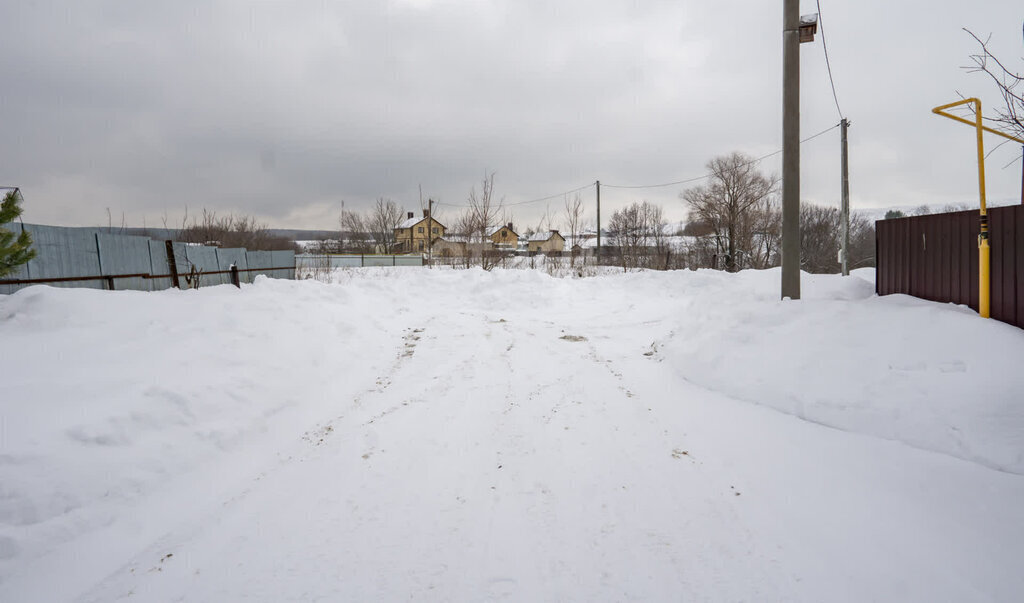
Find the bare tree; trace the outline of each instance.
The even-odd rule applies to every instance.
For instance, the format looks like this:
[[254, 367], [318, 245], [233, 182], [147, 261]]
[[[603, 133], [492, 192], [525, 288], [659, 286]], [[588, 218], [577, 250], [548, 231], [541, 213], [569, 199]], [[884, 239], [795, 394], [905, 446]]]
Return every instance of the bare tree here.
[[487, 270], [493, 268], [497, 260], [497, 256], [491, 253], [488, 245], [490, 232], [497, 224], [500, 216], [504, 213], [504, 198], [499, 199], [495, 198], [494, 180], [495, 172], [484, 173], [479, 194], [474, 185], [471, 189], [468, 198], [468, 206], [464, 214], [459, 221], [460, 226], [466, 230], [466, 234], [469, 238], [467, 245], [467, 255], [472, 254], [479, 259], [481, 267]]
[[569, 241], [570, 247], [570, 266], [574, 268], [577, 254], [576, 249], [580, 242], [580, 238], [583, 215], [583, 202], [578, 192], [571, 200], [567, 195], [564, 200], [566, 220], [570, 237]]
[[353, 253], [372, 253], [373, 249], [370, 243], [371, 239], [370, 228], [365, 217], [361, 213], [350, 210], [342, 210], [339, 220], [341, 243], [338, 250]]
[[647, 267], [664, 268], [668, 266], [668, 251], [667, 238], [664, 232], [667, 224], [663, 217], [661, 207], [645, 201], [641, 203], [636, 202], [613, 213], [608, 225], [611, 243], [615, 248], [624, 271], [634, 268]]
[[670, 266], [670, 259], [671, 251], [668, 244], [668, 238], [666, 231], [668, 224], [663, 215], [662, 207], [645, 201], [641, 205], [642, 214], [648, 234], [648, 245], [645, 263], [648, 267], [666, 271]]
[[875, 227], [874, 222], [858, 212], [853, 212], [850, 217], [850, 233], [849, 260], [848, 264], [850, 268], [870, 267], [876, 265], [875, 254]]
[[644, 237], [643, 232], [641, 212], [637, 202], [630, 206], [614, 211], [608, 223], [609, 238], [616, 251], [624, 271], [637, 266], [638, 250]]
[[177, 233], [177, 240], [188, 243], [197, 243], [226, 248], [242, 247], [252, 250], [281, 250], [294, 249], [295, 245], [288, 238], [272, 234], [265, 224], [260, 223], [252, 216], [219, 215], [215, 212], [203, 209], [201, 217], [194, 217], [190, 223], [183, 222], [183, 226]]
[[709, 183], [686, 190], [681, 196], [688, 204], [693, 217], [707, 224], [713, 229], [716, 238], [725, 253], [725, 269], [731, 271], [738, 271], [737, 253], [740, 249], [743, 223], [749, 220], [752, 209], [775, 192], [778, 179], [775, 175], [765, 176], [758, 171], [752, 158], [737, 152], [714, 158], [706, 165], [711, 173]]
[[781, 231], [782, 215], [778, 200], [772, 197], [767, 197], [753, 207], [750, 218], [750, 237], [748, 248], [749, 267], [758, 269], [779, 265], [779, 250], [781, 243]]
[[1024, 75], [1013, 71], [1003, 63], [989, 50], [988, 45], [990, 38], [983, 40], [966, 28], [964, 29], [980, 46], [980, 51], [969, 56], [973, 64], [963, 68], [970, 72], [981, 72], [987, 74], [995, 84], [997, 89], [1003, 100], [1003, 106], [995, 111], [995, 117], [985, 118], [1020, 138], [1024, 138], [1024, 90], [1022, 86]]
[[392, 200], [380, 196], [376, 201], [366, 221], [367, 228], [374, 243], [379, 252], [387, 254], [394, 252], [397, 245], [395, 230], [403, 220], [404, 212], [402, 208]]
[[813, 273], [834, 273], [839, 271], [838, 251], [840, 246], [839, 236], [842, 217], [840, 211], [834, 207], [825, 207], [803, 202], [800, 208], [800, 247], [801, 269]]
[[[840, 245], [842, 215], [837, 207], [825, 207], [807, 203], [802, 203], [800, 212], [801, 232], [801, 269], [814, 273], [836, 273], [840, 271], [838, 252]], [[850, 234], [849, 263], [851, 267], [862, 267], [874, 265], [875, 240], [873, 223], [862, 215], [855, 212], [850, 217]]]

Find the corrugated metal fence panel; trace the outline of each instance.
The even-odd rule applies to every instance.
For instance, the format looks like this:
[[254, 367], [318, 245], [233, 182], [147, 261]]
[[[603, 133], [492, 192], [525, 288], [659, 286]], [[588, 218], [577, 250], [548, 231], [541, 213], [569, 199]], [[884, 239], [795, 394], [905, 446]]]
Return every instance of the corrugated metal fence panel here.
[[1017, 325], [1024, 323], [1024, 209], [1014, 212], [1015, 231], [1016, 235], [1015, 244], [1015, 261], [1017, 278], [1015, 284]]
[[[150, 239], [146, 237], [97, 233], [96, 237], [99, 254], [101, 274], [108, 275], [139, 274], [151, 274]], [[113, 279], [114, 289], [142, 290], [151, 290], [152, 284], [149, 279], [138, 277], [133, 278]]]
[[363, 256], [329, 256], [330, 264], [332, 268], [351, 267], [363, 267]]
[[[239, 275], [240, 282], [251, 282], [251, 278], [250, 273], [245, 272], [248, 266], [246, 259], [246, 250], [243, 248], [217, 248], [216, 252], [219, 270], [224, 271], [229, 270], [233, 264], [240, 270]], [[230, 284], [230, 274], [226, 274], [226, 281]]]
[[994, 208], [990, 213], [992, 256], [992, 270], [991, 313], [993, 318], [1024, 327], [1024, 317], [1017, 314], [1017, 284], [1024, 266], [1018, 266], [1016, 259], [1018, 238], [1016, 232], [1016, 223], [1018, 214], [1024, 214], [1024, 206]]
[[[166, 242], [150, 239], [148, 242], [150, 258], [150, 266], [149, 273], [154, 275], [165, 274], [170, 274], [171, 270], [167, 259]], [[150, 279], [150, 290], [161, 290], [173, 287], [173, 283], [172, 278], [164, 278]], [[184, 248], [181, 253], [184, 254]]]
[[363, 265], [366, 267], [370, 267], [393, 266], [397, 265], [396, 256], [384, 256], [368, 255], [363, 257]]
[[321, 268], [328, 265], [332, 268], [380, 267], [401, 266], [424, 266], [423, 258], [420, 254], [407, 255], [376, 255], [372, 254], [360, 255], [325, 255], [302, 254], [293, 256], [297, 267], [307, 269]]
[[[271, 263], [273, 258], [271, 251], [246, 251], [247, 265], [253, 268], [269, 268], [273, 267]], [[250, 272], [250, 277], [253, 281], [257, 276], [262, 274], [272, 276], [268, 271], [260, 270]]]
[[[978, 310], [978, 280], [979, 274], [977, 240], [980, 229], [979, 212], [968, 211], [877, 221], [876, 226], [876, 290], [879, 295], [902, 293], [936, 301], [966, 304], [974, 310]], [[993, 208], [989, 211], [991, 258], [991, 314], [993, 318], [1024, 328], [1024, 205]]]
[[411, 256], [396, 256], [396, 265], [401, 266], [423, 266], [423, 259], [422, 255], [413, 255]]
[[[25, 279], [29, 278], [27, 265], [21, 265], [10, 274], [0, 278], [16, 280], [17, 279]], [[5, 225], [0, 227], [14, 234], [15, 237], [21, 236], [22, 228], [20, 223], [14, 223]], [[0, 285], [0, 294], [9, 294], [28, 285]]]
[[[139, 236], [122, 235], [91, 229], [45, 226], [19, 223], [9, 225], [9, 230], [19, 235], [23, 228], [32, 236], [36, 257], [13, 273], [0, 280], [95, 277], [90, 280], [47, 283], [52, 286], [107, 289], [110, 285], [103, 275], [145, 274], [170, 274], [165, 241]], [[244, 248], [225, 249], [174, 242], [172, 246], [181, 286], [185, 288], [196, 286], [195, 282], [190, 283], [188, 277], [193, 266], [200, 272], [199, 285], [206, 286], [230, 283], [230, 274], [218, 274], [233, 263], [243, 270], [253, 267], [269, 269], [261, 272], [275, 278], [295, 279], [295, 256], [293, 250], [247, 252]], [[115, 289], [160, 290], [173, 286], [171, 277], [157, 278], [132, 277], [113, 280]], [[0, 294], [8, 294], [30, 285], [0, 284]], [[239, 278], [250, 283], [257, 273], [242, 272]]]
[[271, 267], [276, 268], [280, 269], [275, 271], [270, 275], [276, 278], [293, 280], [295, 277], [295, 254], [293, 250], [278, 250], [271, 252], [272, 262]]
[[[181, 282], [182, 288], [186, 286], [187, 280], [184, 275], [192, 273], [193, 266], [200, 275], [198, 285], [202, 287], [222, 284], [226, 281], [218, 274], [205, 274], [219, 271], [216, 248], [191, 244], [185, 246], [186, 265], [178, 264], [178, 272], [183, 275]], [[193, 282], [188, 285], [194, 289], [197, 283]]]
[[[25, 224], [23, 228], [30, 233], [37, 256], [28, 263], [28, 278], [56, 278], [101, 275], [101, 270], [95, 232], [91, 231], [56, 227]], [[102, 279], [87, 281], [52, 283], [54, 287], [71, 287], [104, 289], [107, 285]]]

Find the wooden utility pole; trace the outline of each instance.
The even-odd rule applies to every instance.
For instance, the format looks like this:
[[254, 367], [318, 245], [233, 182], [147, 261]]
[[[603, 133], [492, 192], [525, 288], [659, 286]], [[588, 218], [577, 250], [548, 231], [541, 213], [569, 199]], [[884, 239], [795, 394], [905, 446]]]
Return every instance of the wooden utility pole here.
[[841, 121], [841, 188], [842, 236], [841, 267], [843, 276], [849, 276], [849, 221], [850, 217], [849, 196], [848, 153], [848, 141], [847, 134], [849, 121], [844, 117]]
[[600, 206], [600, 181], [597, 179], [596, 184], [597, 218], [597, 228], [596, 251], [597, 256], [596, 263], [600, 266], [601, 248], [601, 229]]
[[432, 212], [432, 206], [433, 202], [431, 197], [428, 201], [428, 222], [427, 226], [428, 248], [428, 267], [432, 267], [432, 224], [434, 220]]
[[799, 214], [800, 210], [799, 105], [799, 63], [800, 25], [798, 0], [784, 0], [783, 61], [783, 127], [782, 252], [781, 298], [800, 299], [800, 233]]

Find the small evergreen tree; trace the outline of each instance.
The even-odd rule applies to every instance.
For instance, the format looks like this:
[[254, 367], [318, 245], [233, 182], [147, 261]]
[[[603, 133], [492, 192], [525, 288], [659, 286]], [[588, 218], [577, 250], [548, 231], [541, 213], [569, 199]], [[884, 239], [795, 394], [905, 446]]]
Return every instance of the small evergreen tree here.
[[[21, 234], [16, 238], [13, 232], [4, 228], [0, 228], [0, 278], [12, 273], [21, 265], [32, 259], [36, 254], [35, 250], [31, 248], [32, 241], [28, 232], [23, 230]], [[21, 195], [17, 188], [6, 193], [0, 206], [0, 227], [12, 222], [21, 215], [22, 211], [20, 204]]]
[[903, 211], [897, 210], [888, 210], [885, 215], [883, 219], [893, 219], [906, 217]]

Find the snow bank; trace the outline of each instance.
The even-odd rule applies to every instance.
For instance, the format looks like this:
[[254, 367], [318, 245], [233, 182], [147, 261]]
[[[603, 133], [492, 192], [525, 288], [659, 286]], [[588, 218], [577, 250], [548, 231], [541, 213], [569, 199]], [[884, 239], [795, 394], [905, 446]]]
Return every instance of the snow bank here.
[[[915, 539], [935, 532], [933, 519], [956, 517], [958, 539], [984, 549], [980, 558], [1005, 544], [980, 514], [960, 514], [965, 502], [941, 488], [991, 488], [991, 511], [1019, 489], [1024, 468], [1024, 380], [1015, 366], [1024, 354], [1024, 332], [957, 307], [900, 296], [874, 297], [871, 270], [849, 277], [804, 275], [802, 301], [780, 302], [778, 271], [605, 273], [589, 278], [554, 278], [538, 270], [380, 269], [337, 270], [333, 284], [260, 278], [253, 285], [209, 287], [195, 291], [121, 292], [30, 287], [0, 300], [0, 599], [109, 598], [147, 554], [235, 526], [245, 531], [248, 515], [221, 517], [237, 504], [258, 519], [282, 505], [313, 505], [305, 516], [285, 513], [266, 522], [296, 527], [318, 542], [314, 568], [337, 556], [337, 543], [322, 534], [317, 513], [336, 514], [334, 527], [365, 539], [371, 533], [396, 547], [424, 521], [432, 527], [410, 551], [405, 569], [426, 583], [439, 574], [450, 598], [482, 599], [487, 593], [461, 583], [461, 567], [430, 565], [426, 551], [445, 550], [451, 563], [472, 558], [487, 566], [485, 542], [495, 516], [512, 518], [492, 533], [511, 543], [537, 511], [564, 537], [549, 553], [561, 566], [530, 583], [539, 597], [556, 581], [578, 597], [615, 598], [628, 591], [603, 589], [607, 577], [573, 574], [565, 559], [627, 564], [619, 570], [651, 578], [639, 591], [651, 594], [675, 592], [629, 561], [685, 542], [689, 522], [676, 505], [707, 515], [696, 548], [683, 551], [712, 573], [689, 575], [708, 597], [719, 578], [748, 563], [759, 579], [732, 583], [734, 598], [754, 599], [777, 573], [768, 566], [783, 541], [802, 552], [789, 562], [855, 555], [861, 573], [838, 574], [842, 563], [800, 570], [821, 587], [794, 598], [818, 599], [839, 578], [853, 589], [867, 573], [885, 571], [870, 545], [846, 551], [835, 545], [873, 528], [881, 540], [895, 527], [872, 519], [898, 506], [901, 526], [918, 511], [922, 492], [942, 492], [949, 504], [912, 526]], [[834, 506], [835, 498], [814, 488], [834, 471], [829, 462], [855, 472], [839, 491], [906, 487], [889, 507], [884, 496], [847, 530], [833, 526], [824, 544], [813, 521], [788, 534], [778, 530], [768, 499], [784, 514], [790, 489]], [[376, 593], [371, 577], [390, 575], [387, 557], [371, 538], [353, 548], [349, 579], [370, 599]], [[240, 545], [229, 535], [193, 552], [212, 566], [236, 547], [272, 572], [281, 559]], [[983, 562], [958, 593], [1004, 593], [1020, 584]], [[719, 506], [742, 477], [762, 491], [762, 514]], [[247, 586], [214, 583], [190, 592], [182, 574], [170, 582], [149, 584], [213, 599], [236, 598]], [[661, 498], [666, 467], [704, 466], [711, 470]], [[302, 471], [287, 470], [333, 437], [335, 454]], [[764, 558], [732, 558], [700, 549], [704, 541], [738, 556], [731, 533]], [[878, 464], [903, 462], [940, 472], [917, 481]], [[763, 484], [756, 449], [771, 445], [779, 461]], [[913, 543], [905, 543], [907, 571], [933, 571]], [[576, 550], [581, 534], [612, 538], [613, 549]], [[876, 582], [862, 594], [897, 597], [904, 585]], [[616, 511], [597, 525], [599, 510], [576, 512], [599, 499]], [[796, 428], [789, 415], [850, 432]], [[583, 596], [566, 582], [575, 575], [595, 580]], [[655, 570], [660, 577], [680, 575], [674, 560]], [[287, 549], [293, 532], [266, 528]], [[296, 593], [266, 577], [267, 592]], [[778, 448], [789, 438], [808, 438], [793, 450]], [[388, 593], [417, 592], [411, 584], [397, 583]], [[529, 546], [519, 541], [512, 549], [530, 557]], [[818, 450], [836, 459], [804, 459]], [[652, 540], [664, 528], [679, 537]], [[500, 470], [504, 457], [522, 464]], [[845, 448], [871, 459], [844, 457]], [[45, 583], [56, 567], [60, 583]], [[775, 594], [799, 588], [788, 581]]]
[[683, 378], [700, 386], [836, 428], [883, 437], [1017, 474], [1024, 474], [1024, 383], [1016, 366], [1024, 348], [1024, 331], [997, 321], [981, 320], [968, 307], [930, 302], [902, 295], [874, 296], [874, 269], [855, 270], [852, 276], [802, 274], [802, 300], [794, 303], [779, 301], [780, 269], [729, 274], [714, 270], [624, 273], [604, 266], [597, 277], [571, 281], [555, 278], [543, 270], [437, 270], [429, 272], [388, 269], [381, 271], [337, 270], [338, 283], [396, 281], [431, 296], [439, 284], [456, 294], [441, 303], [456, 309], [469, 297], [475, 304], [492, 309], [553, 306], [576, 300], [584, 312], [601, 311], [609, 328], [629, 322], [658, 323], [664, 333], [650, 342]]
[[657, 343], [664, 359], [689, 381], [743, 400], [763, 404], [808, 420], [841, 429], [887, 438], [1018, 474], [1024, 474], [1024, 383], [1018, 365], [1024, 346], [1024, 331], [993, 320], [982, 320], [967, 307], [929, 302], [902, 295], [875, 297], [871, 269], [846, 279], [830, 275], [803, 275], [803, 300], [797, 303], [778, 302], [779, 270], [744, 273], [735, 278], [713, 271], [673, 283], [674, 297], [685, 297], [685, 316], [671, 321], [672, 332]]
[[186, 291], [139, 292], [31, 287], [0, 298], [0, 360], [4, 373], [0, 414], [0, 583], [16, 557], [38, 555], [66, 541], [114, 521], [125, 505], [209, 461], [288, 427], [296, 428], [303, 417], [339, 391], [338, 384], [323, 378], [324, 373], [342, 372], [356, 376], [373, 372], [376, 362], [389, 357], [400, 334], [388, 324], [390, 297], [371, 290], [353, 292], [337, 287], [259, 277], [256, 284], [238, 289], [229, 285]]

